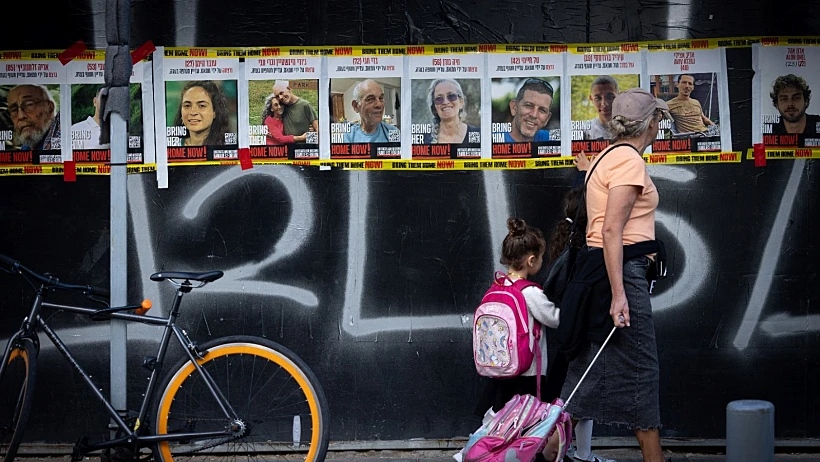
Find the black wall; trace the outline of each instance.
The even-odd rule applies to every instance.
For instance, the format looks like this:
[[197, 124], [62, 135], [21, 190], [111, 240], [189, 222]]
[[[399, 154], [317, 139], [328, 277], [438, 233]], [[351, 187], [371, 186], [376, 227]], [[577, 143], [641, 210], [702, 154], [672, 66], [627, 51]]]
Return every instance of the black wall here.
[[[168, 190], [158, 190], [153, 174], [129, 177], [129, 298], [169, 302], [170, 291], [147, 280], [158, 270], [226, 270], [226, 277], [188, 300], [182, 321], [198, 340], [239, 332], [265, 336], [292, 348], [314, 368], [331, 402], [333, 440], [400, 440], [465, 436], [479, 424], [471, 412], [482, 383], [472, 366], [469, 319], [496, 265], [500, 235], [493, 234], [510, 214], [520, 216], [547, 231], [559, 219], [558, 204], [574, 173], [567, 169], [514, 172], [353, 172], [258, 166], [244, 173], [237, 167], [172, 168]], [[650, 167], [661, 194], [657, 228], [671, 255], [670, 275], [653, 299], [660, 356], [663, 437], [723, 437], [726, 403], [739, 398], [767, 399], [775, 403], [777, 437], [820, 437], [820, 327], [817, 236], [820, 199], [816, 161], [771, 161], [761, 169], [748, 160], [738, 164]], [[809, 35], [819, 30], [820, 20], [806, 13], [809, 3], [715, 2], [683, 9], [663, 2], [517, 2], [509, 4], [478, 2], [360, 2], [345, 4], [322, 1], [278, 3], [246, 2], [133, 1], [132, 46], [150, 39], [159, 45], [268, 45], [550, 42], [606, 41], [750, 35]], [[108, 284], [108, 177], [80, 177], [76, 183], [64, 183], [61, 177], [0, 178], [0, 252], [67, 279], [104, 285]], [[100, 433], [107, 419], [99, 407], [87, 398], [76, 375], [45, 345], [29, 439], [72, 442], [83, 432]], [[64, 48], [79, 39], [102, 48], [101, 14], [91, 2], [67, 2], [39, 21], [43, 34], [27, 33], [23, 22], [11, 21], [0, 49]], [[108, 379], [108, 326], [61, 314], [51, 320], [106, 390]], [[751, 62], [749, 49], [728, 50], [734, 149], [748, 149], [751, 138]], [[0, 339], [14, 330], [27, 307], [29, 293], [18, 278], [0, 277]], [[135, 328], [129, 331], [129, 403], [135, 407], [143, 385], [140, 359], [155, 347], [155, 330]], [[624, 433], [598, 426], [595, 435]], [[66, 417], [80, 412], [89, 417], [80, 421]]]

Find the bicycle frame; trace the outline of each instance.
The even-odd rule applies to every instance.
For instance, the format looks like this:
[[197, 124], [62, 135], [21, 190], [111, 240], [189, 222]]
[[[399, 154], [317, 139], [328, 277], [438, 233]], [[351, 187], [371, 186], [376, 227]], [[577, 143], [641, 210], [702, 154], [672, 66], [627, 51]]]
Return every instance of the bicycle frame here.
[[[139, 435], [147, 416], [149, 407], [159, 378], [170, 341], [173, 334], [207, 385], [211, 393], [225, 415], [227, 421], [238, 420], [239, 416], [227, 401], [208, 373], [200, 365], [196, 360], [202, 358], [204, 352], [199, 352], [184, 330], [175, 325], [183, 295], [191, 290], [190, 286], [183, 285], [177, 289], [172, 309], [166, 318], [113, 311], [103, 315], [107, 318], [164, 327], [156, 358], [138, 415], [134, 429], [131, 429], [120, 414], [102, 393], [59, 337], [40, 316], [41, 308], [90, 315], [99, 314], [97, 309], [84, 307], [49, 303], [45, 301], [45, 286], [41, 285], [36, 294], [29, 316], [25, 318], [20, 329], [10, 337], [3, 358], [7, 357], [11, 347], [17, 339], [28, 338], [37, 341], [36, 329], [40, 328], [69, 363], [81, 376], [125, 436], [98, 443], [85, 444], [82, 452], [91, 452], [97, 450], [129, 445], [133, 445], [137, 448], [164, 441], [177, 441], [220, 436], [228, 437], [232, 435], [230, 426], [220, 432], [203, 432], [175, 433], [171, 435]], [[2, 375], [6, 364], [5, 359], [0, 365], [0, 376]]]

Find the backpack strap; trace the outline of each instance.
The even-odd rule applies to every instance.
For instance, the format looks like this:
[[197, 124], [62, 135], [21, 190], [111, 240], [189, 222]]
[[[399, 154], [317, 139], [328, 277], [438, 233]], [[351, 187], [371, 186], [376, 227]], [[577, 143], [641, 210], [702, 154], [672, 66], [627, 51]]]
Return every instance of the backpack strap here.
[[[542, 353], [540, 349], [539, 342], [541, 335], [541, 325], [537, 320], [533, 318], [533, 328], [531, 333], [535, 339], [533, 343], [534, 349], [534, 360], [536, 363], [536, 397], [540, 402], [541, 396], [541, 381]], [[513, 287], [523, 292], [525, 288], [533, 286], [537, 287], [541, 289], [540, 285], [532, 281], [525, 279], [519, 279], [513, 282]]]
[[535, 282], [531, 281], [527, 279], [517, 279], [519, 280], [512, 281], [512, 285], [519, 290], [522, 291], [526, 288], [531, 286], [535, 286], [541, 289], [540, 285]]

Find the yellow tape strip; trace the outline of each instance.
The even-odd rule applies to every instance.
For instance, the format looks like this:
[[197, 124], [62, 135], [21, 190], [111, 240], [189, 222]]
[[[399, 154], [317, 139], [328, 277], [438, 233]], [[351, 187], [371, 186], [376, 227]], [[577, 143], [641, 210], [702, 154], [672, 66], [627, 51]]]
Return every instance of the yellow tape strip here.
[[[781, 159], [820, 159], [820, 149], [806, 148], [770, 148], [766, 150], [766, 159], [778, 160]], [[748, 148], [746, 159], [753, 160], [754, 158], [754, 148]]]

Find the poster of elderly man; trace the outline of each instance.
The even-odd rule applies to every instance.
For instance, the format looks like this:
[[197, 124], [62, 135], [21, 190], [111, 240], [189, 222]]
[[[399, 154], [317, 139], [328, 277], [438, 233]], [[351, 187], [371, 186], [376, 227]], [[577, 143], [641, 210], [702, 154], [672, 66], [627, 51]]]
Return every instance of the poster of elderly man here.
[[59, 61], [56, 52], [30, 50], [28, 51], [4, 51], [0, 60], [0, 164], [12, 165], [62, 164], [64, 155], [70, 160], [70, 140], [65, 130], [70, 122], [62, 111], [68, 100], [65, 82], [66, 69]]
[[61, 162], [60, 150], [61, 146], [61, 126], [59, 113], [60, 109], [60, 84], [21, 83], [0, 86], [0, 135], [3, 151], [21, 151], [16, 154], [0, 155], [0, 163], [15, 164], [33, 164]]

